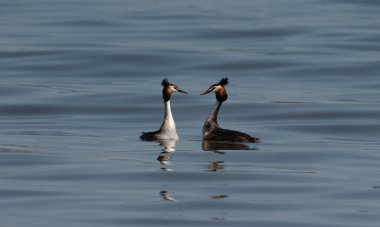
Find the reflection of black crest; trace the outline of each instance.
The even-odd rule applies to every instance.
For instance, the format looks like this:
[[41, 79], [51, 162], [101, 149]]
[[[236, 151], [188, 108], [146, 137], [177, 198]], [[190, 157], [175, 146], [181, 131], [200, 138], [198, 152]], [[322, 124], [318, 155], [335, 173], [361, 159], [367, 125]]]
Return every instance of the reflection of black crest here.
[[227, 77], [223, 78], [222, 78], [219, 83], [219, 85], [223, 85], [223, 86], [228, 84], [229, 82]]
[[167, 78], [165, 78], [164, 80], [163, 78], [161, 85], [165, 87], [170, 85], [170, 84]]

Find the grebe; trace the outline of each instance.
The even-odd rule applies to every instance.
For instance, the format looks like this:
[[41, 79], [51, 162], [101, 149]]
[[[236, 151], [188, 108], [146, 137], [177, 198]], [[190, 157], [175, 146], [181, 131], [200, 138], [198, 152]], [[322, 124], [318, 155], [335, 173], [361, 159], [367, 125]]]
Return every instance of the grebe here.
[[161, 84], [163, 87], [162, 93], [164, 101], [165, 106], [165, 110], [164, 119], [162, 124], [159, 130], [151, 132], [143, 132], [141, 136], [140, 135], [140, 139], [149, 141], [156, 140], [177, 140], [179, 139], [178, 135], [176, 131], [176, 127], [173, 116], [171, 110], [170, 100], [172, 93], [177, 92], [188, 94], [188, 93], [184, 91], [176, 85], [174, 84], [170, 84], [168, 80], [164, 78]]
[[259, 142], [259, 139], [252, 137], [248, 134], [236, 131], [220, 128], [217, 122], [217, 116], [221, 106], [223, 102], [227, 100], [228, 96], [226, 91], [225, 86], [229, 83], [228, 78], [223, 78], [217, 83], [212, 85], [203, 93], [201, 95], [207, 94], [211, 92], [214, 92], [216, 96], [216, 103], [213, 110], [207, 119], [204, 124], [203, 131], [203, 136], [204, 140], [217, 141], [222, 141], [243, 142]]

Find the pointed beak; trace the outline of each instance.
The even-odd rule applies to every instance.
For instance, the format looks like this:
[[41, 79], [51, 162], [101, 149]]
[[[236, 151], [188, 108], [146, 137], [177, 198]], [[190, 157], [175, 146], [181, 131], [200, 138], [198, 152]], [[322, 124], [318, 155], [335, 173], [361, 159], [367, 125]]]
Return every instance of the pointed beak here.
[[200, 94], [201, 95], [205, 95], [210, 93], [212, 91], [210, 90], [206, 90], [206, 91]]
[[188, 94], [188, 93], [183, 90], [179, 88], [179, 89], [176, 90], [181, 93]]

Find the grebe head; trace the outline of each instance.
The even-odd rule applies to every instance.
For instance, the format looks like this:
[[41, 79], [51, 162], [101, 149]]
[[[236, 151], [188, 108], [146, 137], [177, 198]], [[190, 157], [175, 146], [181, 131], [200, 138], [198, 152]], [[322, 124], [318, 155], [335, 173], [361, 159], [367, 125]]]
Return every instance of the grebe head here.
[[170, 84], [167, 78], [166, 78], [164, 79], [163, 79], [162, 83], [161, 83], [163, 87], [162, 94], [163, 94], [163, 98], [165, 102], [170, 100], [171, 96], [172, 93], [177, 92], [183, 93], [185, 94], [189, 94], [181, 89], [181, 88], [174, 84]]
[[228, 96], [226, 91], [225, 86], [226, 85], [229, 83], [227, 76], [226, 78], [222, 78], [219, 82], [212, 85], [204, 92], [200, 95], [203, 95], [207, 94], [211, 92], [214, 92], [216, 96], [216, 98], [219, 102], [223, 102], [227, 100]]

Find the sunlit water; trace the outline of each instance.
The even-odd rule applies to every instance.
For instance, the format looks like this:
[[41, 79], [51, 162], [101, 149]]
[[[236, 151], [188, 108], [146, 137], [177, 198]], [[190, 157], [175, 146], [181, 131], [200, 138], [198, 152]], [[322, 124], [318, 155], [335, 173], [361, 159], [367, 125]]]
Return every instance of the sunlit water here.
[[[29, 226], [300, 226], [350, 227], [356, 226], [379, 226], [380, 220], [380, 120], [380, 43], [379, 2], [367, 0], [261, 1], [118, 1], [59, 1], [37, 0], [33, 1], [12, 1], [0, 3], [0, 125], [0, 227]], [[210, 143], [202, 141], [201, 132], [204, 121], [214, 105], [215, 97], [198, 95], [225, 75], [229, 77], [228, 100], [223, 104], [219, 118], [220, 126], [248, 133], [261, 139], [261, 144]], [[160, 81], [165, 77], [191, 94], [175, 94], [172, 98], [172, 107], [180, 138], [175, 144], [139, 141], [140, 132], [156, 130], [160, 126], [164, 112]]]

